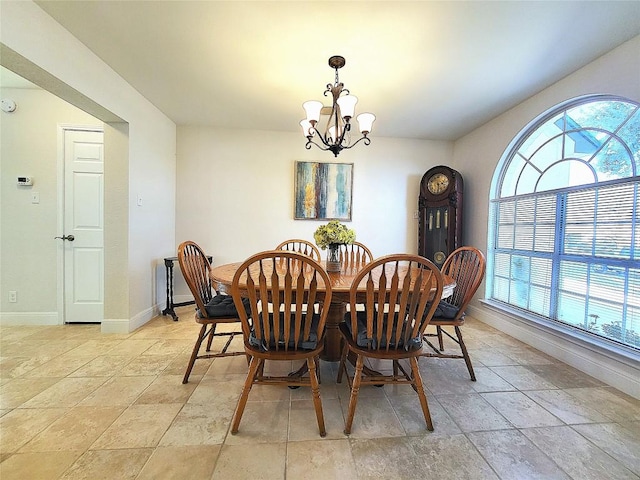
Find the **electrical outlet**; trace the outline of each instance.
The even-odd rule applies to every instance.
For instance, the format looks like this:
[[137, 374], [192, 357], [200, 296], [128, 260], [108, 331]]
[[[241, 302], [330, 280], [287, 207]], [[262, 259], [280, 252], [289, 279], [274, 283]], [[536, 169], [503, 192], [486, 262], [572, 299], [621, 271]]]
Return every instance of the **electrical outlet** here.
[[12, 303], [16, 303], [17, 301], [17, 292], [15, 291], [9, 291], [9, 302]]

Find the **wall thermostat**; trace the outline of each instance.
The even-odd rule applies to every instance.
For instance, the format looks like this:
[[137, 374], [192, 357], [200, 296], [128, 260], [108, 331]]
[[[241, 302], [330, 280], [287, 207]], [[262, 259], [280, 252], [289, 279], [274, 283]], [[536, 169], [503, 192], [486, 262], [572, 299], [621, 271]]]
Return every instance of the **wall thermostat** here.
[[22, 186], [32, 186], [33, 184], [33, 177], [25, 176], [21, 176], [17, 177], [17, 185]]

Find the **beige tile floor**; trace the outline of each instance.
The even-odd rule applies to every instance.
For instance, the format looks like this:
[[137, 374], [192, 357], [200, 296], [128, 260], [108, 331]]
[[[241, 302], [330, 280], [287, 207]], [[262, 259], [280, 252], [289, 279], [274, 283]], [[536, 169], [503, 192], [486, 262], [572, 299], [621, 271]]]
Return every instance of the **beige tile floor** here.
[[[247, 367], [244, 356], [198, 361], [188, 385], [180, 383], [197, 332], [190, 307], [179, 308], [180, 322], [161, 316], [129, 335], [102, 335], [97, 325], [71, 325], [51, 327], [4, 327], [0, 329], [0, 479], [92, 479], [357, 479], [373, 478], [414, 479], [418, 478], [465, 479], [640, 479], [640, 402], [471, 318], [463, 328], [475, 365], [477, 382], [470, 382], [463, 361], [426, 358], [419, 360], [436, 431], [426, 431], [416, 394], [408, 387], [362, 388], [351, 436], [342, 434], [349, 389], [335, 383], [336, 364], [322, 362], [321, 392], [327, 429], [326, 439], [319, 437], [309, 390], [259, 386], [252, 390], [238, 435], [229, 435], [230, 422]], [[270, 367], [288, 372], [292, 365]]]

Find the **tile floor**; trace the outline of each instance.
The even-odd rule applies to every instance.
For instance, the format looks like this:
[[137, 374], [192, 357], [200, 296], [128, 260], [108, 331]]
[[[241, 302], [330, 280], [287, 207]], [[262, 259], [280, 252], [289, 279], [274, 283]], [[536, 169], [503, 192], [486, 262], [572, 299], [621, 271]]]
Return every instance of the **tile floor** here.
[[[262, 386], [254, 387], [237, 436], [229, 434], [230, 422], [247, 367], [244, 356], [198, 361], [188, 385], [180, 383], [198, 329], [189, 306], [179, 309], [180, 322], [161, 316], [129, 335], [102, 335], [97, 325], [73, 325], [50, 327], [4, 327], [0, 329], [0, 479], [188, 479], [413, 479], [417, 478], [466, 479], [640, 479], [640, 402], [471, 318], [463, 328], [475, 365], [477, 382], [470, 382], [463, 361], [426, 358], [419, 360], [436, 431], [426, 431], [417, 397], [409, 387], [362, 388], [351, 436], [342, 434], [349, 389], [335, 383], [336, 364], [323, 362], [321, 392], [327, 429], [326, 439], [319, 437], [309, 390]], [[290, 370], [291, 365], [272, 367]]]

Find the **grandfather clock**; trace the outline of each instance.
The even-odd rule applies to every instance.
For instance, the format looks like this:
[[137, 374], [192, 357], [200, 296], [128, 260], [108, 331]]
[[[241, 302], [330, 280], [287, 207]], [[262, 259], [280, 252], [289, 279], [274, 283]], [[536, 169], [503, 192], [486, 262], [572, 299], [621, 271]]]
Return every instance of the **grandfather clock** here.
[[419, 205], [419, 227], [418, 231], [419, 255], [426, 257], [440, 267], [451, 252], [460, 246], [462, 239], [461, 233], [462, 227], [463, 180], [460, 173], [446, 166], [436, 166], [427, 171], [422, 178], [420, 186]]

